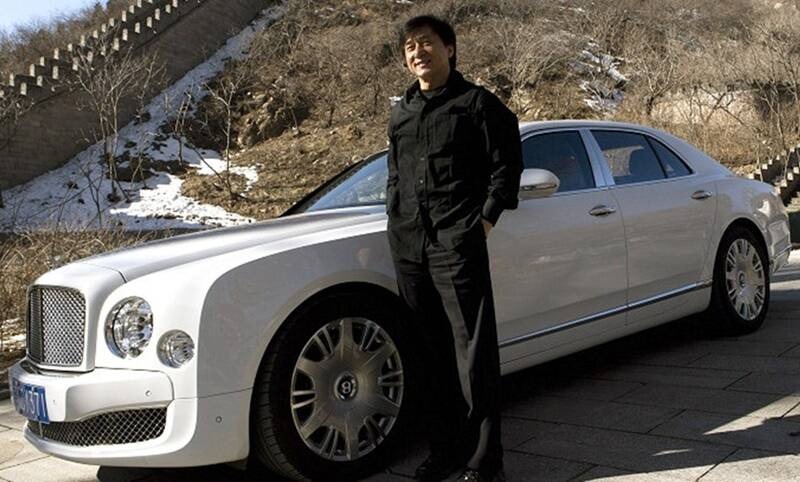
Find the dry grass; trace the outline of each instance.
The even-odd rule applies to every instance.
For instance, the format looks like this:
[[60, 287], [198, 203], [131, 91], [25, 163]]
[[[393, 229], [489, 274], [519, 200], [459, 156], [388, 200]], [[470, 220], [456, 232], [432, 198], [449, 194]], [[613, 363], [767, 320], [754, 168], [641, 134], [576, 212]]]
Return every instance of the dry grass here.
[[301, 131], [288, 131], [268, 142], [264, 142], [242, 152], [232, 159], [232, 165], [257, 166], [259, 178], [250, 189], [244, 191], [244, 177], [235, 177], [235, 181], [240, 188], [241, 197], [232, 198], [215, 184], [219, 184], [215, 176], [186, 173], [182, 187], [182, 193], [193, 198], [219, 205], [232, 212], [258, 219], [268, 219], [279, 215], [333, 175], [353, 163], [386, 147], [385, 132], [385, 120], [373, 122], [355, 121], [347, 124], [341, 123], [332, 128], [324, 127], [324, 121], [310, 121], [304, 123]]
[[112, 229], [107, 230], [66, 232], [62, 231], [46, 231], [0, 235], [0, 315], [0, 371], [4, 362], [12, 361], [20, 357], [25, 346], [6, 343], [9, 338], [24, 333], [27, 301], [26, 296], [27, 289], [38, 277], [46, 272], [82, 258], [110, 250], [134, 245], [171, 234], [167, 232], [136, 233]]
[[[714, 49], [728, 42], [746, 42], [755, 24], [775, 14], [747, 0], [733, 0], [723, 12], [710, 0], [695, 2], [687, 9], [685, 0], [667, 0], [657, 7], [638, 0], [597, 0], [572, 2], [569, 6], [543, 0], [451, 0], [410, 3], [358, 0], [336, 1], [289, 0], [286, 15], [258, 37], [247, 60], [230, 65], [221, 78], [236, 76], [247, 70], [246, 81], [235, 98], [233, 118], [233, 165], [258, 166], [259, 180], [238, 198], [214, 187], [215, 180], [188, 173], [183, 194], [259, 219], [275, 216], [349, 164], [384, 147], [390, 96], [400, 96], [413, 79], [404, 67], [395, 32], [404, 19], [420, 13], [434, 13], [451, 21], [458, 34], [458, 67], [466, 77], [492, 90], [524, 120], [571, 118], [607, 118], [653, 125], [685, 138], [740, 173], [749, 171], [755, 163], [777, 153], [775, 146], [786, 144], [786, 137], [799, 135], [785, 129], [779, 132], [765, 119], [750, 127], [733, 122], [716, 126], [660, 120], [651, 110], [672, 90], [696, 84], [717, 85], [723, 91], [740, 73], [727, 70]], [[592, 111], [584, 101], [587, 95], [579, 86], [585, 75], [572, 66], [586, 48], [624, 58], [620, 70], [629, 77], [622, 109], [608, 115]], [[198, 116], [206, 128], [192, 133], [195, 144], [222, 151], [221, 109], [207, 99], [200, 107]], [[280, 103], [283, 123], [269, 122]], [[254, 136], [253, 125], [269, 125], [269, 129]], [[247, 145], [236, 144], [246, 138]]]

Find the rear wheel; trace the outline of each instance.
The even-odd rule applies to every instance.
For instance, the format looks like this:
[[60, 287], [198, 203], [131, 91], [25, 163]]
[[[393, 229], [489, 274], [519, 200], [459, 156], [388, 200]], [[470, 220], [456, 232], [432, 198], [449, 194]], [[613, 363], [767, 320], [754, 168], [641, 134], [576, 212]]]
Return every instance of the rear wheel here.
[[741, 226], [735, 226], [726, 232], [720, 244], [715, 263], [711, 302], [708, 312], [717, 326], [728, 334], [742, 334], [754, 331], [760, 327], [764, 320], [768, 309], [770, 292], [769, 279], [769, 263], [766, 251], [761, 243], [751, 231]]
[[325, 296], [288, 321], [265, 356], [254, 388], [251, 427], [253, 456], [264, 465], [286, 477], [297, 479], [352, 480], [372, 472], [384, 462], [404, 423], [408, 402], [406, 378], [407, 355], [396, 316], [378, 299], [353, 293]]

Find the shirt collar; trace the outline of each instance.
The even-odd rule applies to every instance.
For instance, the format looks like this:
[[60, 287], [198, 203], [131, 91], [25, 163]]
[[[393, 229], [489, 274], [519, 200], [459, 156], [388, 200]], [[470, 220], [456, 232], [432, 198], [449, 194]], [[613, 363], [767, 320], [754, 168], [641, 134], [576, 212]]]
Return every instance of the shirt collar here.
[[[439, 95], [443, 95], [447, 93], [449, 89], [451, 89], [460, 82], [463, 81], [463, 76], [460, 72], [453, 68], [451, 68], [448, 78], [444, 85], [444, 88]], [[405, 91], [405, 102], [410, 103], [414, 96], [418, 94], [420, 90], [419, 78]]]

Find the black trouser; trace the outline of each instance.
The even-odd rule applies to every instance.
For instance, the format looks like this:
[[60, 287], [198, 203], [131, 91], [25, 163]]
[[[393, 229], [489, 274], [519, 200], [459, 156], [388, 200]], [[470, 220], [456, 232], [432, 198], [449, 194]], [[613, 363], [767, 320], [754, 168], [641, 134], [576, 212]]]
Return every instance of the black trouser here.
[[449, 250], [434, 242], [426, 241], [422, 261], [418, 262], [395, 257], [394, 261], [400, 294], [410, 311], [413, 344], [420, 359], [425, 425], [432, 451], [458, 456], [465, 453], [469, 468], [490, 472], [498, 468], [502, 460], [499, 395], [500, 383], [499, 353], [488, 256], [485, 241], [472, 243], [467, 254]]

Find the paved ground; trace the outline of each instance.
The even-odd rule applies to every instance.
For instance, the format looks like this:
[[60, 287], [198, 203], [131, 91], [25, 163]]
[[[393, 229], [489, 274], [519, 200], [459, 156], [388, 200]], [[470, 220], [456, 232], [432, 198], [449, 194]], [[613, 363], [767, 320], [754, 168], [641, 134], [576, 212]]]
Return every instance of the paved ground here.
[[[687, 480], [718, 481], [753, 480], [800, 480], [800, 252], [795, 252], [791, 266], [774, 278], [770, 315], [760, 331], [740, 338], [715, 338], [705, 333], [700, 320], [686, 319], [504, 378], [504, 435], [506, 473], [511, 481], [548, 480]], [[8, 481], [168, 481], [172, 480], [217, 481], [257, 479], [224, 466], [174, 470], [120, 469], [79, 465], [44, 456], [25, 442], [21, 434], [22, 422], [6, 401], [0, 404], [0, 479]], [[372, 477], [371, 481], [405, 481], [424, 456], [423, 446], [410, 443], [408, 453], [399, 453], [387, 471]]]

